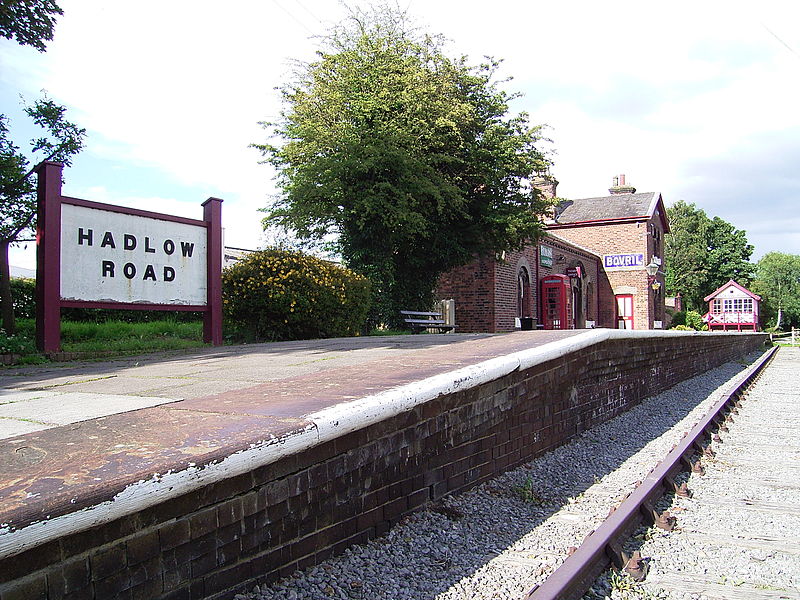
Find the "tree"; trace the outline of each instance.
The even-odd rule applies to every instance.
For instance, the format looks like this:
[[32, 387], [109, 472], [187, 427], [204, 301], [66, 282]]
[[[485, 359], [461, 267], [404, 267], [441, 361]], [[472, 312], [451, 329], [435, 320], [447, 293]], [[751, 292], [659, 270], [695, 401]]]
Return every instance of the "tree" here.
[[311, 244], [328, 242], [351, 268], [368, 276], [373, 284], [375, 319], [385, 323], [397, 323], [399, 309], [420, 309], [431, 305], [434, 286], [440, 274], [481, 254], [521, 247], [538, 236], [546, 203], [529, 181], [548, 167], [548, 160], [536, 146], [541, 140], [541, 127], [530, 127], [527, 114], [509, 115], [509, 101], [515, 97], [501, 90], [495, 77], [499, 64], [496, 60], [476, 67], [468, 65], [465, 56], [454, 60], [444, 55], [442, 39], [410, 30], [405, 13], [384, 7], [369, 13], [354, 12], [345, 23], [333, 29], [314, 62], [299, 65], [293, 80], [282, 88], [284, 108], [278, 123], [262, 124], [281, 144], [254, 144], [277, 169], [280, 197], [269, 210], [264, 224], [286, 227]]
[[[10, 273], [8, 255], [9, 246], [23, 234], [31, 231], [36, 213], [36, 188], [32, 177], [35, 167], [30, 166], [31, 162], [12, 141], [5, 116], [0, 114], [0, 310], [2, 314], [2, 326], [8, 334], [14, 333], [15, 327], [10, 282]], [[45, 132], [42, 137], [31, 140], [31, 156], [37, 155], [36, 164], [42, 160], [53, 160], [69, 165], [72, 157], [82, 149], [85, 130], [66, 120], [65, 115], [66, 109], [46, 97], [23, 109], [35, 124], [43, 128]]]
[[671, 232], [665, 239], [666, 285], [668, 294], [681, 293], [686, 307], [705, 313], [705, 305], [703, 298], [732, 278], [742, 285], [748, 285], [753, 273], [753, 266], [749, 261], [753, 248], [747, 241], [746, 232], [736, 229], [729, 223], [718, 217], [709, 218], [703, 210], [681, 200], [667, 210]]
[[55, 23], [55, 15], [63, 15], [62, 11], [54, 0], [4, 0], [0, 5], [0, 36], [10, 39], [14, 38], [19, 44], [32, 46], [41, 52], [46, 51], [46, 42], [52, 40]]
[[761, 296], [763, 301], [761, 315], [764, 320], [774, 324], [775, 329], [780, 329], [785, 320], [785, 324], [790, 327], [800, 324], [800, 256], [775, 252], [770, 252], [762, 257], [756, 265], [756, 279], [753, 285], [753, 290]]

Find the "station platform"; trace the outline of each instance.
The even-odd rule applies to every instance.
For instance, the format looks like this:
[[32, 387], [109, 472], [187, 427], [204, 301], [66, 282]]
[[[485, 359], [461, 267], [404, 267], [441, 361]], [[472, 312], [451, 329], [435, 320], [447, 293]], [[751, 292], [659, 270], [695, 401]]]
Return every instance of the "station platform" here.
[[130, 483], [220, 460], [268, 437], [281, 438], [309, 428], [308, 415], [331, 406], [515, 352], [575, 336], [580, 330], [498, 334], [441, 334], [345, 338], [222, 347], [172, 355], [134, 357], [100, 362], [68, 363], [0, 370], [0, 503], [0, 524], [16, 529], [113, 498]]

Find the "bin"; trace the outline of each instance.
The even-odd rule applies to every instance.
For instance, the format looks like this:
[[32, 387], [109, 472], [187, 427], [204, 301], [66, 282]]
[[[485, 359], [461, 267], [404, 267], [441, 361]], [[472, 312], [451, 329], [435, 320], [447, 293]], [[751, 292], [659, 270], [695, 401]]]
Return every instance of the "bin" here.
[[530, 331], [534, 329], [534, 317], [520, 317], [520, 326], [521, 330], [526, 331]]

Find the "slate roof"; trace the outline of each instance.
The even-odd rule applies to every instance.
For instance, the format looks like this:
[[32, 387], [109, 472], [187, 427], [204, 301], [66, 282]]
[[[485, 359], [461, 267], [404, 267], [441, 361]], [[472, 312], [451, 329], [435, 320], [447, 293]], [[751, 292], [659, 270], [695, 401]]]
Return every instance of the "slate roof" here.
[[656, 192], [647, 192], [643, 193], [622, 194], [571, 200], [567, 200], [558, 205], [555, 224], [563, 224], [602, 220], [608, 220], [651, 216], [659, 196]]

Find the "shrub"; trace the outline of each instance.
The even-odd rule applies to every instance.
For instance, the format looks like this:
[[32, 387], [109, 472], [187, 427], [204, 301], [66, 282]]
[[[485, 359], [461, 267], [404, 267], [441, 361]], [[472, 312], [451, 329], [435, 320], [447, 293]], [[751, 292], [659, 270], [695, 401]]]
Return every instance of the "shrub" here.
[[8, 336], [3, 329], [0, 329], [0, 354], [18, 354], [23, 355], [37, 353], [33, 339], [24, 335], [20, 334], [13, 336]]
[[698, 312], [690, 310], [686, 312], [686, 320], [685, 324], [689, 327], [693, 329], [698, 331], [702, 330], [706, 327], [704, 321], [703, 323], [702, 317]]
[[707, 331], [708, 327], [704, 322], [700, 313], [690, 310], [688, 311], [679, 311], [674, 314], [670, 326], [672, 329], [683, 330], [688, 330]]
[[22, 319], [35, 318], [36, 307], [35, 302], [35, 292], [36, 284], [34, 279], [18, 278], [12, 278], [10, 281], [14, 313], [15, 318]]
[[251, 254], [223, 272], [223, 307], [226, 323], [259, 340], [305, 339], [354, 335], [360, 332], [369, 310], [370, 286], [366, 278], [331, 262], [298, 252], [278, 249], [268, 249]]

